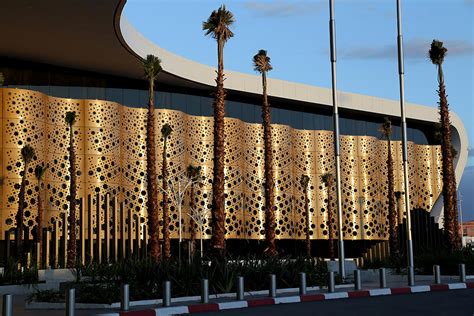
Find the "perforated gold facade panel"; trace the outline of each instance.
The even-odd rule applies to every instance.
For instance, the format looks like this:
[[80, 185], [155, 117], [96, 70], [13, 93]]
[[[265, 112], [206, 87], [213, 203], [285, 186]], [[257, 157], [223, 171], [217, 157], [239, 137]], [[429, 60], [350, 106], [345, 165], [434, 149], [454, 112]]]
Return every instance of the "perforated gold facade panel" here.
[[[68, 212], [68, 129], [64, 120], [65, 112], [73, 110], [79, 114], [74, 129], [79, 187], [77, 196], [82, 197], [98, 192], [107, 193], [124, 201], [125, 207], [141, 218], [142, 225], [146, 225], [145, 129], [146, 113], [144, 109], [129, 108], [116, 103], [96, 100], [75, 100], [50, 97], [38, 92], [15, 89], [0, 89], [1, 121], [0, 145], [2, 153], [0, 163], [4, 183], [1, 190], [0, 232], [14, 227], [21, 170], [20, 148], [28, 143], [36, 149], [36, 155], [28, 170], [27, 202], [25, 224], [31, 227], [35, 225], [37, 192], [38, 188], [33, 172], [36, 164], [44, 162], [50, 166], [45, 178], [45, 226], [50, 225], [53, 219], [60, 220], [60, 213]], [[279, 239], [304, 238], [305, 217], [303, 191], [298, 182], [302, 174], [310, 175], [309, 200], [312, 239], [328, 239], [327, 206], [328, 191], [321, 182], [320, 175], [334, 171], [334, 156], [332, 131], [297, 130], [285, 125], [273, 125], [274, 172], [275, 176], [276, 234]], [[341, 143], [343, 226], [344, 239], [387, 239], [387, 190], [386, 169], [387, 143], [374, 137], [356, 136], [342, 136]], [[263, 130], [260, 124], [252, 124], [229, 118], [226, 122], [225, 191], [227, 238], [264, 239], [263, 206], [264, 173]], [[210, 210], [212, 198], [213, 119], [209, 117], [198, 117], [171, 110], [157, 110], [157, 136], [163, 124], [168, 123], [173, 129], [168, 148], [170, 177], [179, 177], [189, 164], [200, 165], [206, 180], [196, 191], [197, 205], [201, 210]], [[441, 192], [441, 160], [439, 146], [416, 145], [409, 143], [409, 154], [411, 206], [430, 210]], [[395, 161], [396, 191], [402, 191], [403, 186], [401, 146], [400, 142], [392, 142], [392, 150]], [[171, 207], [171, 229], [173, 239], [178, 236], [178, 211]], [[190, 223], [187, 199], [183, 210], [185, 238], [189, 235]], [[210, 238], [210, 225], [207, 219], [204, 238]], [[158, 150], [162, 149], [162, 140], [158, 138]]]

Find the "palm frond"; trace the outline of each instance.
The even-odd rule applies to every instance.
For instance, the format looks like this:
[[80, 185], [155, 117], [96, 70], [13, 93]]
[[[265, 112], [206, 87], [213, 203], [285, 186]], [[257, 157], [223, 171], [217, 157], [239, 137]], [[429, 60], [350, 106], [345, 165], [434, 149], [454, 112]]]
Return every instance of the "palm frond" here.
[[76, 112], [74, 111], [68, 111], [70, 112], [66, 112], [65, 120], [68, 125], [71, 126], [76, 122]]
[[437, 65], [438, 66], [442, 65], [443, 62], [448, 50], [443, 46], [443, 42], [437, 40], [433, 40], [429, 51], [429, 57], [433, 64]]
[[300, 184], [304, 189], [307, 188], [309, 183], [310, 179], [308, 175], [302, 175], [300, 180]]
[[40, 182], [43, 178], [45, 173], [49, 167], [50, 166], [46, 166], [43, 164], [39, 165], [37, 165], [35, 169], [35, 176]]
[[28, 144], [21, 149], [21, 155], [23, 160], [25, 164], [28, 164], [32, 160], [35, 155], [35, 151], [33, 147]]
[[226, 9], [225, 5], [223, 5], [218, 9], [213, 11], [207, 20], [202, 23], [202, 28], [205, 32], [206, 36], [211, 35], [215, 40], [220, 38], [224, 40], [224, 42], [234, 36], [234, 33], [229, 29], [235, 21], [235, 19], [232, 13]]
[[169, 137], [169, 136], [173, 130], [172, 129], [170, 125], [168, 124], [164, 124], [161, 129], [162, 136], [165, 138]]
[[148, 80], [152, 80], [152, 81], [156, 80], [157, 76], [161, 72], [162, 68], [161, 63], [161, 59], [153, 55], [147, 55], [145, 59], [143, 61], [143, 67], [145, 78]]
[[270, 61], [270, 57], [268, 57], [267, 52], [266, 50], [261, 49], [253, 58], [254, 69], [255, 71], [260, 73], [267, 72], [273, 69]]
[[382, 135], [384, 137], [387, 139], [392, 135], [392, 125], [390, 120], [386, 117], [384, 120], [384, 121], [380, 126], [378, 130]]

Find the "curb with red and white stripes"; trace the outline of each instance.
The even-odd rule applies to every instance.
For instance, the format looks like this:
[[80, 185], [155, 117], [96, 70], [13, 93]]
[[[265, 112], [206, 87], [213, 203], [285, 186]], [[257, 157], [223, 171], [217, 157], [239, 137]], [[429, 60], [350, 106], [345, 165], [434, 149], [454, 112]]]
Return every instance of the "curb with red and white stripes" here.
[[365, 290], [341, 292], [325, 293], [312, 294], [271, 298], [260, 298], [241, 301], [234, 301], [217, 303], [199, 304], [195, 304], [184, 306], [163, 307], [155, 309], [139, 310], [124, 312], [98, 314], [102, 316], [169, 316], [179, 314], [188, 314], [206, 312], [215, 312], [223, 310], [246, 308], [281, 304], [320, 301], [338, 299], [381, 296], [405, 294], [428, 292], [433, 292], [466, 289], [474, 289], [474, 282], [468, 282], [466, 283], [436, 284], [428, 285], [421, 285], [409, 287], [393, 288], [385, 288]]

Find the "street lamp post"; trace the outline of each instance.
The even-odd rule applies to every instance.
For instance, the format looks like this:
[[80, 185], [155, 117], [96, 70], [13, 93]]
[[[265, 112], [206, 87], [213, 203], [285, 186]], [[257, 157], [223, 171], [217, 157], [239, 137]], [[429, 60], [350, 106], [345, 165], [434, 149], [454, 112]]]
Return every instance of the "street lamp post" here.
[[396, 0], [397, 8], [397, 34], [398, 62], [399, 83], [401, 116], [402, 138], [403, 160], [405, 208], [407, 221], [407, 228], [406, 232], [407, 236], [407, 247], [408, 281], [410, 286], [414, 285], [414, 268], [413, 249], [410, 207], [410, 199], [408, 169], [408, 159], [407, 136], [407, 129], [404, 99], [405, 99], [404, 92], [404, 69], [403, 42], [402, 29], [401, 6], [401, 0]]
[[336, 35], [335, 30], [334, 7], [333, 0], [329, 0], [330, 14], [329, 29], [330, 27], [330, 56], [331, 62], [332, 84], [333, 121], [334, 143], [336, 166], [336, 202], [338, 218], [338, 241], [339, 263], [339, 272], [342, 279], [345, 280], [345, 263], [344, 246], [342, 225], [343, 227], [342, 214], [341, 189], [341, 178], [340, 155], [340, 143], [339, 118], [337, 97], [336, 70]]

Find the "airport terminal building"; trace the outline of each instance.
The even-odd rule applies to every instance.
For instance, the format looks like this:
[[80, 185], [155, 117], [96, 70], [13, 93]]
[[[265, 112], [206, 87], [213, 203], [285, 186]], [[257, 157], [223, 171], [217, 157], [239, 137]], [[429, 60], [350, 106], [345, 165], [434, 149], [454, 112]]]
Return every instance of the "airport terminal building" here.
[[[22, 167], [20, 152], [25, 143], [35, 147], [36, 155], [28, 170], [27, 204], [24, 223], [31, 228], [35, 226], [38, 185], [34, 175], [35, 164], [49, 164], [44, 186], [45, 216], [42, 220], [45, 227], [60, 221], [68, 210], [69, 175], [68, 148], [68, 128], [64, 120], [66, 111], [76, 111], [78, 118], [74, 131], [77, 156], [78, 196], [87, 202], [87, 195], [110, 193], [111, 198], [118, 199], [137, 221], [131, 229], [146, 225], [146, 130], [147, 82], [143, 79], [141, 58], [151, 53], [162, 59], [163, 73], [159, 75], [156, 94], [157, 135], [165, 122], [173, 127], [168, 149], [169, 175], [177, 178], [190, 164], [200, 166], [207, 181], [195, 191], [197, 206], [210, 219], [212, 196], [213, 141], [212, 94], [215, 89], [215, 69], [172, 54], [144, 38], [122, 15], [125, 0], [94, 1], [90, 0], [68, 2], [52, 0], [37, 6], [26, 0], [17, 0], [2, 4], [0, 19], [7, 28], [3, 30], [0, 43], [0, 71], [5, 75], [5, 87], [0, 88], [1, 172], [5, 182], [1, 188], [0, 238], [4, 238], [6, 230], [14, 229]], [[302, 175], [310, 176], [311, 239], [318, 240], [328, 239], [328, 225], [337, 225], [327, 222], [327, 190], [321, 181], [321, 174], [334, 171], [331, 90], [271, 78], [268, 83], [270, 103], [272, 108], [276, 219], [276, 235], [278, 239], [303, 239], [305, 224], [303, 191], [298, 182]], [[403, 191], [402, 160], [400, 137], [400, 102], [338, 91], [340, 103], [343, 230], [345, 240], [388, 240], [387, 197], [387, 142], [381, 139], [379, 128], [385, 117], [389, 117], [394, 125], [392, 152], [394, 156], [396, 191]], [[261, 81], [259, 76], [226, 71], [226, 153], [225, 158], [227, 239], [264, 239], [264, 172], [263, 129], [261, 125]], [[434, 126], [439, 121], [437, 108], [407, 103], [410, 193], [411, 208], [425, 209], [438, 219], [442, 213], [441, 151], [435, 139]], [[455, 113], [451, 113], [454, 146], [458, 152], [455, 162], [456, 176], [460, 178], [467, 160], [467, 136], [461, 120]], [[108, 214], [98, 211], [86, 223], [108, 225]], [[178, 238], [178, 216], [176, 208], [171, 208], [172, 238]], [[187, 197], [183, 213], [183, 223], [187, 239], [190, 223]], [[210, 238], [210, 226], [208, 221], [203, 237]], [[159, 153], [164, 143], [158, 136], [157, 143]], [[140, 238], [146, 238], [146, 230], [141, 229]], [[401, 198], [397, 209], [405, 209]]]

